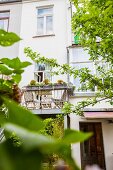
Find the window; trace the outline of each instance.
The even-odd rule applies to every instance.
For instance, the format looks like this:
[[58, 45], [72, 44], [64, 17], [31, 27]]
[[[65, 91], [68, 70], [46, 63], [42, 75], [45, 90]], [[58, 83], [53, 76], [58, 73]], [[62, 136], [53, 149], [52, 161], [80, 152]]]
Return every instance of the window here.
[[[95, 63], [94, 65], [93, 61], [89, 60], [90, 57], [88, 53], [86, 52], [88, 51], [84, 51], [82, 47], [76, 47], [78, 48], [74, 48], [71, 50], [70, 57], [70, 65], [76, 69], [78, 69], [85, 68], [85, 67], [89, 69], [90, 71], [91, 69], [91, 73], [94, 74], [96, 73], [95, 67]], [[79, 90], [84, 84], [85, 83], [80, 83], [80, 79], [78, 78], [74, 79], [73, 75], [72, 77], [70, 77], [71, 84], [72, 82], [76, 87], [76, 91], [81, 91]], [[95, 89], [95, 88], [91, 90], [87, 90], [90, 91], [94, 91]]]
[[0, 29], [5, 29], [3, 30], [8, 31], [9, 22], [9, 18], [10, 12], [8, 11], [0, 11]]
[[[109, 63], [107, 63], [101, 60], [101, 56], [99, 60], [94, 62], [91, 60], [89, 60], [90, 56], [86, 50], [85, 50], [81, 47], [77, 47], [70, 50], [70, 66], [71, 66], [76, 69], [87, 68], [92, 72], [89, 73], [97, 75], [101, 80], [103, 84], [104, 80], [105, 81], [103, 78], [103, 76], [99, 73], [97, 68], [100, 67], [100, 69], [107, 71], [110, 67]], [[70, 76], [70, 82], [74, 84], [76, 87], [76, 91], [80, 91], [84, 92], [82, 91], [86, 92], [86, 90], [87, 89], [81, 90], [81, 86], [82, 87], [87, 83], [85, 82], [86, 83], [81, 83], [79, 78], [74, 79], [73, 75], [71, 78]], [[89, 90], [87, 90], [87, 92], [96, 91], [97, 91], [99, 87], [98, 87], [94, 86], [96, 87], [91, 87], [91, 89]]]
[[36, 63], [35, 66], [35, 73], [34, 71], [35, 80], [38, 82], [42, 82], [46, 79], [50, 80], [50, 82], [52, 78], [50, 73], [51, 71], [51, 67], [47, 64], [40, 63]]
[[45, 7], [41, 8], [38, 8], [37, 11], [37, 34], [40, 35], [48, 35], [53, 34], [53, 7]]

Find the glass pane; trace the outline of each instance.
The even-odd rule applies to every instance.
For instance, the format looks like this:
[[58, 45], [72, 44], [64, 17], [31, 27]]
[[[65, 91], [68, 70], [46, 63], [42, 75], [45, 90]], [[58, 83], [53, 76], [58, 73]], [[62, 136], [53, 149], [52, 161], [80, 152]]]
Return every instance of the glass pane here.
[[47, 16], [46, 19], [46, 32], [47, 34], [51, 34], [53, 31], [53, 17], [51, 16]]
[[[93, 63], [78, 63], [70, 65], [76, 69], [78, 69], [85, 68], [85, 67], [89, 69], [90, 71], [91, 69], [91, 74], [94, 74], [94, 68]], [[83, 85], [80, 83], [80, 79], [78, 78], [75, 79], [74, 78], [72, 83], [76, 86], [76, 90], [77, 90]], [[89, 89], [89, 91], [90, 91], [90, 90]]]
[[35, 66], [35, 70], [38, 71], [44, 71], [45, 69], [45, 64], [40, 63], [36, 63]]
[[44, 75], [44, 79], [46, 79], [51, 80], [51, 76], [50, 72], [45, 72]]
[[38, 9], [38, 15], [46, 15], [54, 13], [53, 12], [53, 7], [49, 8], [46, 8]]
[[4, 29], [4, 20], [0, 20], [0, 29]]
[[0, 29], [4, 29], [6, 32], [8, 28], [8, 20], [7, 19], [5, 20], [0, 20]]
[[39, 19], [38, 17], [37, 26], [38, 34], [41, 35], [39, 34], [44, 34], [44, 19], [45, 18], [41, 17]]
[[9, 12], [0, 12], [0, 18], [8, 18], [9, 16]]
[[81, 47], [76, 47], [78, 48], [74, 48], [72, 51], [72, 55], [70, 59], [72, 63], [73, 62], [78, 62], [83, 61], [81, 62], [88, 61], [90, 57], [91, 56], [87, 53], [89, 52], [85, 50]]
[[41, 71], [46, 70], [50, 70], [51, 68], [49, 64], [37, 63], [35, 63], [35, 71]]

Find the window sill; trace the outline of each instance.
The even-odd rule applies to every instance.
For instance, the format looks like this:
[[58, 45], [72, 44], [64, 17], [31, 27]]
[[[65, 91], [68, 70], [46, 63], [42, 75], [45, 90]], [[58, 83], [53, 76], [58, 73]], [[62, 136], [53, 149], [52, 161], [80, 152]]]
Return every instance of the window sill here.
[[94, 97], [96, 92], [74, 92], [73, 96], [70, 96], [70, 98], [83, 97]]
[[33, 38], [37, 38], [44, 37], [48, 37], [55, 36], [55, 34], [49, 34], [47, 35], [38, 35], [31, 37]]

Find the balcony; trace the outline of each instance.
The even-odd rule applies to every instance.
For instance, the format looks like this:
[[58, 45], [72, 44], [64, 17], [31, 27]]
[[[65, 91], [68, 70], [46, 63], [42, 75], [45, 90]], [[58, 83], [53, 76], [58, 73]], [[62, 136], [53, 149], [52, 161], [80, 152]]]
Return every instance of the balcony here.
[[23, 1], [21, 0], [0, 0], [0, 4], [8, 3], [21, 2]]
[[45, 85], [41, 86], [26, 86], [22, 88], [23, 94], [22, 105], [26, 107], [26, 108], [31, 110], [34, 114], [59, 114], [63, 112], [61, 111], [64, 103], [69, 100], [69, 94], [71, 89], [72, 88], [67, 85]]

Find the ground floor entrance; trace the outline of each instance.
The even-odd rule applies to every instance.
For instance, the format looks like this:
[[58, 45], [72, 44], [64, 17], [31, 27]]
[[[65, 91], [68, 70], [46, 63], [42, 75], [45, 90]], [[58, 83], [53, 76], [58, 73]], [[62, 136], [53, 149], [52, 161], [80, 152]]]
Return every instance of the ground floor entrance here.
[[93, 136], [91, 138], [84, 142], [80, 145], [81, 151], [81, 169], [84, 170], [85, 166], [87, 165], [98, 164], [103, 170], [107, 169], [105, 167], [105, 163], [104, 150], [103, 143], [102, 128], [101, 123], [95, 123], [91, 122], [91, 123], [84, 122], [80, 122], [80, 130], [86, 132], [93, 132]]

